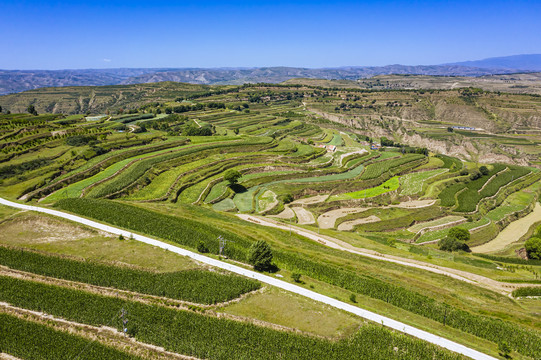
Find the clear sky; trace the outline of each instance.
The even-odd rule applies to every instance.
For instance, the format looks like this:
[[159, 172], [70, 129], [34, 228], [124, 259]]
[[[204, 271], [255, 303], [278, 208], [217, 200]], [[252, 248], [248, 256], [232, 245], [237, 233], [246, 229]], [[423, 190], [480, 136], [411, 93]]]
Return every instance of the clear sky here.
[[140, 67], [235, 67], [276, 66], [322, 67], [403, 64], [409, 65], [442, 63], [518, 54], [541, 53], [541, 1], [460, 1], [266, 1], [141, 1], [103, 0], [87, 1], [0, 1], [0, 69], [58, 69]]

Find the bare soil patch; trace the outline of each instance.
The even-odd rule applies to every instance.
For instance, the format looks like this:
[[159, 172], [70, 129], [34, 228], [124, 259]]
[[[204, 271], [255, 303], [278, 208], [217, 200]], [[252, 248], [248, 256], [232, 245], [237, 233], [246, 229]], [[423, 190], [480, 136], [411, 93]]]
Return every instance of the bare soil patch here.
[[338, 228], [339, 231], [350, 231], [354, 229], [354, 226], [362, 224], [370, 223], [379, 221], [382, 219], [374, 215], [372, 215], [365, 218], [357, 219], [349, 221], [344, 222], [339, 225]]
[[305, 205], [309, 205], [318, 203], [323, 202], [330, 196], [328, 195], [318, 195], [313, 197], [298, 199], [291, 203], [293, 205], [298, 204]]
[[537, 202], [532, 212], [524, 217], [511, 223], [504, 229], [500, 232], [496, 238], [484, 244], [470, 249], [474, 252], [481, 253], [487, 253], [501, 251], [509, 245], [519, 240], [522, 236], [526, 234], [529, 228], [535, 223], [541, 220], [541, 205]]
[[323, 214], [318, 217], [318, 224], [321, 229], [327, 229], [335, 227], [336, 220], [347, 215], [362, 212], [367, 210], [370, 208], [343, 208], [339, 209], [333, 210], [327, 212]]
[[313, 224], [315, 223], [315, 219], [312, 213], [309, 211], [301, 207], [292, 207], [292, 209], [295, 213], [297, 217], [299, 225], [300, 224]]
[[283, 211], [276, 215], [270, 215], [269, 217], [279, 218], [280, 219], [290, 219], [296, 216], [293, 210], [290, 209], [292, 208], [286, 207], [285, 208]]

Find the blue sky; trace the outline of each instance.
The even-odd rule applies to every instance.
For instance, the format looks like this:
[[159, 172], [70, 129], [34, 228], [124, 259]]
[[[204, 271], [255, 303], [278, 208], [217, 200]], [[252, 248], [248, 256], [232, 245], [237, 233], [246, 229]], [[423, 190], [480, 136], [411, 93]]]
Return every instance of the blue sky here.
[[402, 64], [433, 64], [518, 54], [541, 53], [541, 1], [326, 1], [116, 1], [0, 1], [0, 69], [45, 69], [147, 67], [221, 67], [284, 66], [321, 67]]

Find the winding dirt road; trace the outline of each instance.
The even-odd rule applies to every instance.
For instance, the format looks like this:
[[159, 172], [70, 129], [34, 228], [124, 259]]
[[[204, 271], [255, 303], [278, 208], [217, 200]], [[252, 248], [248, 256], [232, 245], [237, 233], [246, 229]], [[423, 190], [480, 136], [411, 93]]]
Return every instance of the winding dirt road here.
[[332, 248], [353, 253], [375, 259], [394, 263], [406, 266], [424, 270], [443, 275], [504, 294], [508, 295], [514, 290], [520, 287], [533, 286], [541, 286], [538, 284], [508, 283], [500, 282], [484, 276], [464, 271], [432, 264], [420, 261], [387, 254], [382, 254], [376, 251], [362, 248], [355, 247], [347, 242], [328, 236], [318, 234], [315, 232], [294, 226], [289, 226], [274, 220], [245, 214], [238, 214], [237, 216], [247, 221], [261, 225], [280, 229], [288, 231], [290, 230], [300, 235]]

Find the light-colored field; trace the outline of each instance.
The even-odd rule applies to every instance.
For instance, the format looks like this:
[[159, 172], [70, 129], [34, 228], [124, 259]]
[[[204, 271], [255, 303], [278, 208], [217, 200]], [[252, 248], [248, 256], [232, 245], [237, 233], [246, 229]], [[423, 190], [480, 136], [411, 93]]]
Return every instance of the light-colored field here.
[[297, 204], [307, 205], [314, 204], [318, 203], [323, 202], [330, 196], [328, 195], [318, 195], [313, 197], [298, 199], [291, 203], [292, 205]]
[[286, 207], [285, 208], [283, 211], [276, 215], [271, 215], [270, 217], [281, 219], [290, 219], [296, 216], [293, 210], [290, 209], [292, 208]]
[[[401, 195], [413, 195], [417, 194], [421, 192], [425, 181], [433, 177], [448, 171], [448, 169], [437, 169], [435, 170], [426, 171], [415, 173], [411, 173], [401, 177], [400, 179], [402, 187]], [[441, 161], [440, 159], [434, 158], [435, 159]]]
[[537, 222], [541, 221], [541, 205], [537, 202], [534, 209], [531, 213], [524, 217], [511, 223], [502, 231], [498, 235], [495, 239], [485, 244], [472, 248], [471, 251], [479, 253], [488, 253], [500, 251], [509, 245], [519, 240], [522, 236], [526, 234], [531, 225]]
[[362, 324], [362, 320], [356, 317], [323, 304], [314, 302], [295, 294], [276, 288], [270, 288], [262, 293], [255, 294], [242, 301], [223, 308], [223, 312], [234, 315], [248, 317], [299, 330], [323, 336], [332, 337], [340, 337], [350, 335]]
[[338, 228], [339, 231], [349, 231], [353, 230], [356, 225], [366, 224], [369, 223], [376, 222], [381, 220], [380, 218], [374, 215], [372, 215], [365, 218], [357, 219], [349, 221], [344, 222], [339, 225]]
[[271, 209], [278, 204], [278, 201], [275, 193], [269, 190], [266, 190], [261, 196], [258, 201], [259, 211], [259, 212], [263, 212], [267, 211]]
[[233, 200], [229, 198], [227, 198], [217, 203], [212, 206], [213, 209], [219, 211], [227, 211], [232, 210], [236, 208], [236, 206]]
[[358, 213], [369, 209], [367, 208], [343, 208], [339, 209], [333, 210], [327, 212], [323, 214], [318, 217], [318, 224], [320, 228], [325, 229], [334, 228], [335, 226], [336, 220], [349, 214]]
[[118, 264], [135, 266], [160, 271], [177, 271], [201, 267], [196, 262], [186, 257], [161, 249], [128, 239], [120, 240], [115, 236], [104, 232], [86, 228], [70, 222], [45, 216], [32, 214], [22, 214], [0, 224], [0, 244], [4, 245], [20, 247], [82, 258], [90, 260], [112, 262]]
[[297, 217], [299, 225], [300, 224], [313, 224], [315, 223], [315, 219], [312, 213], [309, 211], [301, 207], [292, 207], [292, 209], [295, 213]]
[[407, 229], [413, 233], [417, 233], [422, 230], [428, 228], [438, 229], [438, 228], [453, 224], [459, 224], [460, 221], [466, 221], [465, 217], [459, 216], [448, 216], [430, 221], [416, 224]]

